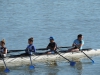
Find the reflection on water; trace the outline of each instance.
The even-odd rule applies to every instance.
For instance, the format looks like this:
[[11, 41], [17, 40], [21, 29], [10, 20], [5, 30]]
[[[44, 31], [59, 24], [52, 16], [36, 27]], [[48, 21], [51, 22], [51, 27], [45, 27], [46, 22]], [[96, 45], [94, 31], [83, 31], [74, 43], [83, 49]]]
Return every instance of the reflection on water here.
[[[1, 66], [0, 69], [0, 75], [67, 75], [65, 74], [70, 75], [90, 75], [91, 73], [90, 71], [89, 73], [86, 69], [87, 69], [91, 71], [92, 69], [91, 67], [95, 67], [96, 69], [97, 66], [95, 65], [100, 65], [98, 64], [100, 63], [93, 65], [95, 66], [93, 66], [89, 60], [90, 59], [83, 59], [82, 61], [79, 59], [75, 59], [72, 61], [76, 61], [76, 63], [75, 67], [71, 67], [68, 62], [63, 60], [64, 61], [60, 60], [62, 61], [48, 61], [48, 64], [47, 62], [45, 63], [41, 62], [43, 63], [39, 62], [34, 64], [35, 65], [35, 69], [34, 70], [30, 70], [29, 67], [30, 65], [29, 64], [25, 65], [9, 67], [9, 68], [11, 71], [11, 72], [7, 74], [5, 73], [4, 72], [4, 68], [5, 70], [4, 66]], [[97, 74], [97, 75], [100, 73], [99, 72], [100, 71], [95, 71], [97, 72], [99, 73]], [[94, 71], [92, 71], [92, 72], [96, 72]], [[83, 68], [87, 68], [85, 69]], [[86, 74], [87, 73], [89, 74]], [[99, 66], [98, 67], [99, 68]]]
[[81, 61], [77, 61], [76, 63], [76, 67], [75, 68], [77, 69], [78, 75], [82, 75], [82, 62]]
[[4, 73], [5, 67], [4, 66], [0, 66], [0, 75], [6, 75], [8, 74]]
[[49, 62], [47, 67], [50, 69], [47, 69], [47, 71], [46, 75], [57, 75], [57, 72], [60, 70], [58, 69], [57, 68], [58, 65], [56, 61], [52, 61], [54, 62]]
[[[70, 46], [77, 35], [78, 34], [82, 33], [84, 36], [85, 43], [84, 47], [95, 48], [100, 48], [100, 40], [99, 36], [100, 32], [100, 0], [41, 0], [23, 0], [25, 1], [19, 0], [0, 0], [0, 39], [6, 39], [6, 45], [9, 50], [14, 49], [22, 49], [26, 48], [27, 43], [27, 39], [30, 37], [34, 37], [34, 43], [37, 49], [42, 47], [45, 48], [48, 43], [48, 39], [46, 39], [50, 36], [54, 36], [56, 42], [58, 46]], [[95, 74], [99, 75], [100, 73], [99, 68], [100, 70], [100, 65], [99, 63], [93, 66], [89, 63], [82, 63], [80, 62], [82, 61], [78, 60], [75, 67], [74, 68], [68, 65], [70, 64], [65, 61], [67, 60], [64, 60], [60, 62], [56, 62], [53, 64], [49, 64], [52, 62], [48, 61], [47, 62], [49, 63], [36, 63], [35, 70], [30, 71], [29, 69], [29, 65], [23, 65], [15, 67], [10, 67], [8, 68], [12, 71], [11, 72], [7, 74], [8, 75], [82, 75], [90, 75]], [[0, 75], [5, 75], [7, 75], [4, 72], [3, 72], [5, 68], [4, 67], [0, 67]], [[99, 59], [100, 58], [97, 58], [98, 62], [100, 62]], [[37, 57], [33, 59], [35, 60], [39, 57]], [[94, 34], [96, 38], [94, 40]], [[84, 67], [85, 69], [82, 68]], [[88, 68], [88, 72], [87, 70]]]
[[4, 66], [0, 66], [0, 72], [4, 71], [5, 67]]

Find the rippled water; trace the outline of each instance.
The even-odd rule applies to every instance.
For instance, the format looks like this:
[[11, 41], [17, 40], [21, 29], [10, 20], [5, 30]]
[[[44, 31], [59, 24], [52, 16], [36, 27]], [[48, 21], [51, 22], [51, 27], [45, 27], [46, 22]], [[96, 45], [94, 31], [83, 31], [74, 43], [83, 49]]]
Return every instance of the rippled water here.
[[[100, 48], [100, 41], [99, 43], [100, 37], [99, 39], [100, 25], [100, 1], [98, 0], [23, 0], [25, 1], [19, 0], [0, 0], [0, 39], [3, 39], [3, 37], [6, 41], [6, 45], [9, 50], [14, 49], [25, 49], [27, 45], [27, 39], [30, 37], [34, 37], [34, 44], [36, 47], [37, 48], [43, 48], [47, 46], [48, 42], [49, 42], [48, 37], [53, 36], [54, 36], [56, 43], [57, 41], [58, 46], [69, 46], [71, 45], [73, 41], [79, 33], [82, 33], [84, 36], [85, 43], [84, 48], [96, 48], [94, 49]], [[10, 67], [11, 71], [8, 75], [34, 75], [59, 75], [73, 75], [71, 74], [78, 75], [99, 75], [99, 66], [100, 60], [99, 62], [99, 57], [94, 58], [96, 62], [97, 60], [97, 63], [93, 65], [90, 63], [84, 63], [83, 60], [79, 62], [78, 62], [77, 66], [79, 66], [79, 68], [75, 67], [75, 68], [70, 67], [65, 61], [59, 62], [58, 61], [56, 65], [49, 65], [45, 63], [40, 63], [34, 65], [36, 65], [36, 69], [33, 71], [29, 71], [27, 66], [14, 67]], [[4, 71], [0, 69], [0, 73]], [[85, 62], [90, 62], [87, 58], [88, 61]]]
[[0, 68], [0, 71], [1, 71], [3, 72], [1, 72], [0, 73], [0, 75], [62, 75], [60, 74], [64, 75], [68, 74], [66, 75], [99, 75], [100, 71], [99, 70], [100, 66], [99, 65], [100, 61], [99, 60], [100, 57], [94, 57], [93, 60], [95, 60], [95, 64], [92, 64], [91, 61], [87, 60], [89, 59], [77, 60], [76, 66], [74, 67], [69, 66], [69, 63], [65, 62], [67, 61], [63, 61], [55, 62], [57, 61], [53, 62], [49, 62], [49, 61], [45, 63], [40, 63], [34, 64], [35, 68], [34, 70], [29, 70], [29, 65], [25, 65], [14, 67], [9, 67], [11, 71], [10, 73], [6, 74], [4, 72], [3, 73], [4, 68]]

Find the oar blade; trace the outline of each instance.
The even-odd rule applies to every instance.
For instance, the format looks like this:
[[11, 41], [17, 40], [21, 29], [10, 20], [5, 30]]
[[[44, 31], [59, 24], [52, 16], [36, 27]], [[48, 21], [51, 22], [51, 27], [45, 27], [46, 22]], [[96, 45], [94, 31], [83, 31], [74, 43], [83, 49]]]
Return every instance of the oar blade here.
[[76, 62], [72, 61], [70, 61], [70, 66], [75, 66]]
[[31, 70], [35, 69], [36, 68], [32, 65], [28, 68]]
[[94, 63], [94, 61], [92, 60], [93, 65]]
[[10, 71], [7, 67], [4, 71], [5, 73], [9, 73]]

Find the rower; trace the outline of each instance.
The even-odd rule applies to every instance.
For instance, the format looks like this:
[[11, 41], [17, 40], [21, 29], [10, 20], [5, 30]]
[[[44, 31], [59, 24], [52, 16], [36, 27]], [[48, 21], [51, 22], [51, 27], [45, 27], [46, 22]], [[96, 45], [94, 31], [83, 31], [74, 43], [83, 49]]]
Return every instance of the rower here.
[[82, 49], [82, 47], [84, 44], [83, 38], [82, 34], [79, 34], [77, 37], [76, 41], [75, 39], [72, 45], [73, 48], [69, 49], [68, 52], [72, 52], [70, 51], [75, 52], [76, 52]]
[[28, 44], [29, 44], [26, 49], [26, 51], [25, 49], [26, 55], [30, 55], [35, 54], [36, 50], [33, 44], [33, 38], [32, 37], [28, 39]]
[[5, 40], [3, 39], [4, 40], [0, 41], [0, 47], [1, 45], [0, 50], [0, 57], [6, 57], [7, 53], [7, 48], [5, 46]]
[[53, 37], [51, 37], [49, 38], [50, 42], [47, 47], [47, 49], [49, 49], [51, 50], [46, 53], [48, 54], [54, 54], [56, 49], [57, 49], [57, 44], [55, 42]]

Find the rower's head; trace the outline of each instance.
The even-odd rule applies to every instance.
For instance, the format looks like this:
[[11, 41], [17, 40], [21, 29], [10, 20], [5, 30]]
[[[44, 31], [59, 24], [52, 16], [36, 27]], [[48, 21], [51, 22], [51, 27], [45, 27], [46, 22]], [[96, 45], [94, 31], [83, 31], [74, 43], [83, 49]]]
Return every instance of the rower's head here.
[[49, 38], [49, 39], [51, 43], [54, 42], [54, 38], [52, 37]]
[[33, 44], [33, 37], [32, 37], [28, 39], [28, 43], [31, 44]]
[[5, 40], [3, 39], [0, 43], [0, 44], [3, 48], [5, 45]]
[[77, 37], [79, 41], [80, 39], [80, 42], [83, 38], [82, 34], [79, 34]]

